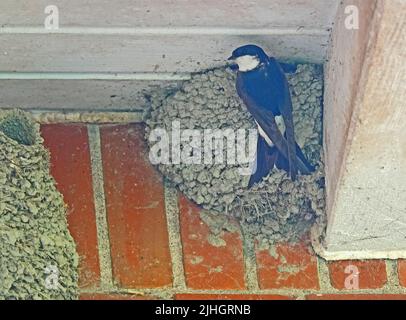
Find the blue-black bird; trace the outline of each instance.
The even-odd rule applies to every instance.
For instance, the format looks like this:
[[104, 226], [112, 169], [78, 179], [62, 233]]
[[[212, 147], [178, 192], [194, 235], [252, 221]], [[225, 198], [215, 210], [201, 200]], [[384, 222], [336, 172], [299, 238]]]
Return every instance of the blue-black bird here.
[[238, 69], [236, 87], [238, 94], [257, 123], [258, 131], [256, 170], [251, 176], [249, 183], [249, 187], [258, 182], [275, 167], [287, 171], [291, 179], [295, 180], [299, 171], [303, 174], [310, 174], [314, 169], [307, 161], [302, 151], [295, 141], [291, 97], [288, 82], [281, 64], [274, 58], [267, 55], [262, 48], [255, 45], [246, 45], [235, 49], [229, 59], [235, 62], [234, 67]]

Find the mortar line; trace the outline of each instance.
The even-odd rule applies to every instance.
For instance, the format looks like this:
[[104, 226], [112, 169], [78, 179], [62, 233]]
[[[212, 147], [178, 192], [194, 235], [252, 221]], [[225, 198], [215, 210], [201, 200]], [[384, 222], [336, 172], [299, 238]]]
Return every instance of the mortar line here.
[[406, 294], [406, 289], [400, 285], [399, 280], [397, 269], [397, 260], [385, 260], [386, 273], [387, 277], [387, 282], [382, 288], [372, 289], [355, 289], [351, 290], [341, 289], [337, 289], [332, 286], [330, 278], [330, 274], [327, 261], [320, 257], [318, 257], [318, 268], [320, 288], [320, 294], [325, 294], [325, 292], [336, 294]]
[[111, 290], [95, 289], [82, 289], [80, 293], [100, 293], [123, 294], [146, 295], [164, 295], [187, 294], [209, 294], [222, 295], [226, 294], [251, 295], [278, 295], [293, 296], [297, 298], [303, 298], [308, 295], [324, 295], [328, 294], [341, 295], [359, 295], [365, 294], [369, 295], [384, 294], [397, 294], [406, 295], [406, 288], [401, 287], [393, 291], [389, 291], [385, 288], [369, 289], [347, 290], [341, 290], [333, 288], [328, 290], [314, 289], [299, 289], [291, 288], [269, 289], [250, 290], [250, 289], [241, 290], [229, 289], [231, 290], [211, 289], [180, 289], [169, 287], [166, 288], [135, 288], [131, 289], [123, 288], [114, 288]]
[[101, 288], [114, 289], [110, 244], [109, 240], [107, 216], [105, 200], [104, 184], [102, 160], [101, 149], [101, 144], [99, 126], [94, 124], [86, 126], [88, 127], [89, 144], [91, 159], [92, 178], [94, 197], [96, 217], [97, 236], [99, 257], [101, 280]]
[[254, 291], [260, 290], [259, 285], [258, 277], [257, 264], [255, 250], [255, 241], [253, 236], [246, 233], [241, 227], [241, 234], [243, 242], [243, 255], [244, 263], [245, 281], [248, 291]]
[[173, 287], [182, 290], [186, 289], [186, 284], [184, 268], [183, 263], [183, 254], [181, 237], [180, 232], [179, 210], [177, 193], [176, 189], [170, 187], [167, 181], [165, 179], [164, 184], [164, 192], [165, 208], [170, 252], [172, 265], [173, 283]]
[[395, 288], [399, 288], [400, 286], [399, 276], [398, 271], [398, 261], [396, 260], [387, 260], [385, 261], [387, 277], [387, 282], [386, 286], [389, 290]]
[[328, 262], [322, 258], [318, 256], [317, 257], [317, 263], [318, 279], [320, 288], [320, 292], [326, 291], [330, 291], [335, 290], [331, 284], [330, 273], [328, 266]]

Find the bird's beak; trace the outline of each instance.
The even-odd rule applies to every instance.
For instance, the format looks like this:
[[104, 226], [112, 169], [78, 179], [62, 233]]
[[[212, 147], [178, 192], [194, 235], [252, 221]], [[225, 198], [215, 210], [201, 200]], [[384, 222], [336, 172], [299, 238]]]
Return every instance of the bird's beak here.
[[228, 66], [229, 66], [231, 70], [236, 71], [238, 70], [238, 66], [235, 61], [235, 57], [233, 55], [231, 56], [226, 60], [229, 61]]

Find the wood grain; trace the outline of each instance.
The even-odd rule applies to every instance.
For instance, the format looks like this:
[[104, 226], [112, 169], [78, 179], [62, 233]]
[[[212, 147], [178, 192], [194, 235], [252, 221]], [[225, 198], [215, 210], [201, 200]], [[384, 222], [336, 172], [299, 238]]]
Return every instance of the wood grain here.
[[115, 110], [133, 110], [131, 111], [143, 110], [147, 102], [144, 95], [156, 90], [168, 90], [176, 86], [179, 82], [165, 81], [105, 81], [83, 80], [0, 80], [0, 108], [14, 108], [52, 110], [56, 109], [63, 110], [100, 110], [104, 111]]
[[328, 37], [291, 35], [259, 36], [189, 35], [137, 36], [58, 34], [41, 34], [37, 35], [27, 34], [1, 34], [0, 70], [4, 72], [194, 72], [225, 64], [227, 58], [235, 47], [248, 43], [255, 43], [264, 47], [268, 53], [274, 56], [283, 58], [300, 59], [318, 62], [323, 61], [325, 55]]
[[68, 1], [62, 0], [32, 0], [28, 1], [18, 0], [1, 0], [0, 5], [0, 26], [4, 27], [27, 26], [43, 26], [45, 17], [44, 8], [50, 4], [58, 6], [61, 26], [104, 27], [172, 27], [176, 26], [189, 27], [195, 26], [252, 27], [285, 27], [326, 28], [330, 27], [338, 2], [337, 0], [262, 0], [251, 1], [241, 0], [225, 0], [221, 1], [213, 0], [136, 0], [72, 0]]
[[[331, 44], [329, 49], [328, 60], [325, 70], [324, 118], [324, 144], [326, 159], [327, 206], [327, 213], [331, 212], [341, 169], [344, 161], [344, 153], [348, 137], [348, 133], [353, 112], [355, 96], [360, 88], [358, 86], [360, 78], [372, 26], [371, 24], [376, 3], [376, 0], [346, 0], [339, 8], [333, 31]], [[355, 5], [359, 8], [360, 26], [360, 30], [347, 30], [345, 27], [345, 7], [349, 5]]]
[[[329, 253], [348, 251], [348, 258], [355, 251], [358, 259], [373, 258], [388, 258], [389, 253], [398, 252], [398, 256], [391, 255], [391, 259], [402, 257], [406, 251], [406, 115], [405, 111], [406, 89], [405, 85], [406, 79], [405, 51], [406, 43], [406, 0], [378, 0], [371, 30], [367, 35], [369, 41], [359, 81], [356, 83], [352, 109], [338, 109], [338, 112], [351, 111], [347, 114], [349, 126], [344, 150], [337, 150], [343, 153], [342, 167], [339, 173], [335, 200], [332, 207], [327, 231], [326, 246]], [[328, 151], [330, 157], [338, 151], [331, 152], [335, 145], [330, 145]]]

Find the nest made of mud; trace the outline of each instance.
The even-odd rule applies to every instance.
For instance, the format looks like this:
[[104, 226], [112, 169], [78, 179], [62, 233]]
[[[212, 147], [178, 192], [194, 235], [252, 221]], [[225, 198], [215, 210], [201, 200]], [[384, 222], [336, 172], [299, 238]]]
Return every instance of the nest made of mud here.
[[62, 196], [56, 189], [54, 180], [50, 174], [49, 155], [48, 151], [44, 148], [38, 125], [25, 113], [18, 111], [0, 111], [0, 299], [74, 299], [78, 297], [77, 271], [78, 261], [75, 244], [67, 228], [66, 209]]
[[[190, 199], [205, 209], [222, 214], [238, 218], [244, 231], [266, 242], [272, 242], [284, 240], [293, 241], [297, 239], [317, 220], [324, 215], [324, 174], [322, 150], [322, 95], [323, 91], [322, 68], [316, 65], [303, 64], [297, 65], [296, 72], [287, 75], [291, 90], [296, 139], [307, 158], [317, 169], [312, 175], [299, 177], [296, 182], [291, 181], [285, 172], [275, 169], [259, 184], [247, 191], [249, 176], [240, 175], [241, 164], [201, 164], [169, 163], [156, 165], [164, 176]], [[189, 129], [196, 130], [256, 129], [256, 124], [237, 94], [235, 87], [236, 78], [234, 73], [226, 68], [222, 68], [195, 75], [183, 84], [180, 89], [164, 97], [159, 94], [151, 96], [151, 106], [145, 118], [147, 124], [146, 137], [152, 150], [157, 141], [151, 141], [151, 132], [158, 128], [166, 130], [171, 137], [174, 122], [178, 123], [181, 130]], [[180, 141], [180, 150], [190, 147], [190, 141]], [[227, 154], [227, 144], [224, 143], [223, 153]], [[170, 140], [170, 151], [174, 146]], [[205, 144], [202, 137], [201, 145]]]

